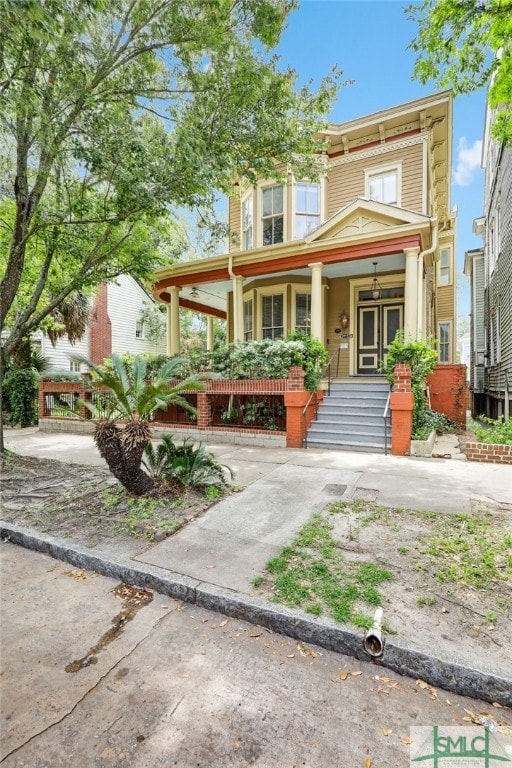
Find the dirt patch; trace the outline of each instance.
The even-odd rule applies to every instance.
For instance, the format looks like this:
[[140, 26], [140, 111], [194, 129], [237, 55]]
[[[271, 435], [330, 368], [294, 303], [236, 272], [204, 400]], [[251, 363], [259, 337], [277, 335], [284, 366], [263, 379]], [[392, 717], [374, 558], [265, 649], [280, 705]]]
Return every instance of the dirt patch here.
[[[377, 604], [383, 607], [386, 633], [409, 637], [421, 648], [437, 655], [445, 651], [462, 662], [481, 659], [487, 667], [510, 671], [512, 604], [512, 505], [473, 502], [471, 514], [437, 513], [382, 507], [369, 499], [334, 502], [303, 528], [297, 539], [270, 562], [265, 575], [255, 580], [255, 586], [268, 598], [296, 606], [316, 615], [330, 615], [336, 619], [346, 606], [349, 586], [352, 602], [343, 619], [358, 626], [367, 626]], [[377, 591], [368, 590], [359, 575], [369, 569], [387, 576], [373, 583]]]
[[9, 454], [3, 463], [0, 487], [2, 498], [2, 520], [74, 541], [84, 546], [95, 547], [111, 541], [118, 552], [140, 551], [171, 535], [192, 519], [204, 512], [214, 502], [198, 490], [170, 483], [161, 486], [158, 493], [145, 497], [134, 497], [127, 493], [106, 469], [64, 463], [53, 460], [47, 460]]

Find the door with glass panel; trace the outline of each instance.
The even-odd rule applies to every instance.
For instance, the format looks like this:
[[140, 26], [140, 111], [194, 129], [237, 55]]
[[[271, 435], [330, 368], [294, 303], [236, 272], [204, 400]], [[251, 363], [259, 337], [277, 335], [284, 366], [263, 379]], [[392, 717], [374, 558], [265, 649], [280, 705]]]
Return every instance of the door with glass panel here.
[[362, 374], [375, 374], [379, 372], [379, 363], [385, 359], [389, 345], [394, 339], [397, 332], [403, 328], [403, 303], [375, 303], [358, 306], [357, 358], [357, 373]]

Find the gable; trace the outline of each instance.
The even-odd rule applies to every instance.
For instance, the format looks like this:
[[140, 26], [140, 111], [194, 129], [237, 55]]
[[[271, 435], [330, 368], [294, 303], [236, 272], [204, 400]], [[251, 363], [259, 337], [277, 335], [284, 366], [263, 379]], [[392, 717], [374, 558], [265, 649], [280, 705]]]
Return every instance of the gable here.
[[413, 224], [423, 224], [428, 221], [428, 217], [394, 206], [367, 200], [363, 198], [358, 198], [341, 209], [316, 230], [309, 235], [306, 241], [311, 242], [319, 241], [341, 237], [362, 236], [367, 234], [381, 232], [386, 229]]

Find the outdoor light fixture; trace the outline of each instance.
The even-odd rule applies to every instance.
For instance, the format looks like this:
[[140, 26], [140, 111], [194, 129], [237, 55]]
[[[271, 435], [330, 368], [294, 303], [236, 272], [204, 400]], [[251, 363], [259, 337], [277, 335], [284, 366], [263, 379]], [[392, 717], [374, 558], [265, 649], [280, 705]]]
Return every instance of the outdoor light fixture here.
[[196, 286], [192, 287], [190, 294], [191, 297], [196, 298], [199, 296], [199, 292]]
[[374, 275], [371, 286], [370, 290], [372, 295], [373, 300], [376, 301], [380, 299], [381, 293], [381, 286], [377, 278], [377, 262], [373, 262], [374, 268]]
[[343, 311], [339, 317], [341, 328], [344, 332], [349, 326], [350, 319], [347, 312]]

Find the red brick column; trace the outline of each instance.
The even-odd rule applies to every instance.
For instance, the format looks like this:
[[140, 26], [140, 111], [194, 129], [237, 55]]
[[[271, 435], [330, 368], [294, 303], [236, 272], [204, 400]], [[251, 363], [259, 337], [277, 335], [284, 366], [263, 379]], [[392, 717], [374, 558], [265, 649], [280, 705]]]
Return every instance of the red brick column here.
[[108, 285], [102, 284], [97, 295], [90, 323], [90, 340], [89, 344], [90, 348], [89, 355], [92, 362], [100, 366], [106, 357], [112, 353], [112, 334], [111, 321], [108, 314]]
[[431, 405], [432, 409], [444, 414], [450, 419], [465, 428], [466, 423], [467, 397], [466, 366], [461, 364], [438, 364], [427, 378], [427, 384], [429, 388]]
[[312, 393], [304, 390], [304, 371], [299, 367], [291, 367], [288, 372], [287, 386], [287, 390], [284, 394], [284, 402], [286, 409], [286, 415], [287, 447], [291, 447], [298, 448], [302, 447], [305, 429], [305, 425], [303, 417], [303, 411]]
[[210, 399], [207, 392], [201, 391], [197, 395], [197, 407], [198, 411], [197, 418], [197, 428], [200, 430], [205, 430], [210, 427], [211, 417]]
[[412, 413], [414, 406], [414, 396], [411, 390], [411, 371], [409, 366], [405, 364], [396, 364], [394, 371], [394, 389], [390, 397], [390, 406], [392, 414], [391, 435], [391, 446], [393, 455], [409, 455], [411, 442], [412, 428]]

